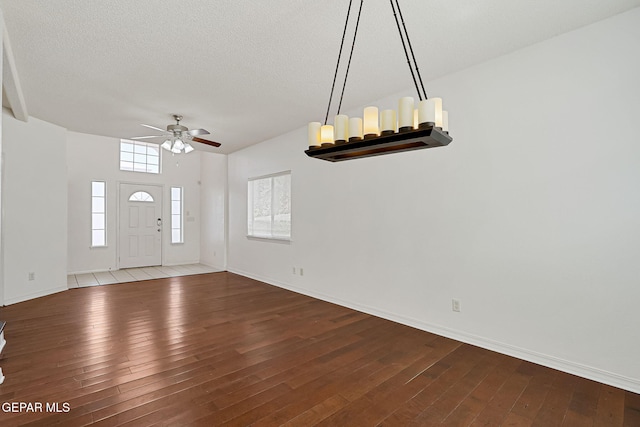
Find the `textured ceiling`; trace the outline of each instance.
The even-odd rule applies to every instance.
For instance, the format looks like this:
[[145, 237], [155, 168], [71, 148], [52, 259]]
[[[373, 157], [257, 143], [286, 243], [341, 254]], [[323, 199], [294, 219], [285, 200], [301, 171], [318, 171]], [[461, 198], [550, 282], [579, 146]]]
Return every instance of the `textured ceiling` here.
[[[210, 138], [224, 144], [208, 151], [228, 153], [324, 118], [347, 7], [348, 0], [303, 1], [299, 0], [242, 1], [234, 0], [100, 0], [0, 0], [29, 114], [78, 132], [117, 137], [154, 134], [139, 124], [144, 123], [163, 128], [171, 122], [170, 113], [183, 114], [183, 124], [191, 128], [203, 127], [211, 132]], [[436, 78], [639, 6], [640, 0], [449, 0], [445, 1], [401, 0], [401, 6], [424, 81]], [[411, 87], [411, 82], [388, 0], [367, 0], [364, 4], [357, 42], [342, 110], [346, 110]]]

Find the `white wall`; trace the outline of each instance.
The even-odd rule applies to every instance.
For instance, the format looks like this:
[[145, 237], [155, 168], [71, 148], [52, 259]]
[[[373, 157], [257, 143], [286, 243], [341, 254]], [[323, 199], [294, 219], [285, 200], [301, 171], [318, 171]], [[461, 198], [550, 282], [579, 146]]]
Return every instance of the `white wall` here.
[[[119, 171], [119, 139], [71, 132], [67, 133], [68, 152], [67, 159], [68, 164], [69, 210], [68, 220], [69, 228], [69, 273], [111, 270], [117, 269], [117, 204], [118, 186], [119, 182], [151, 184], [158, 184], [164, 186], [163, 199], [165, 224], [169, 224], [169, 192], [171, 186], [182, 186], [184, 190], [184, 244], [170, 244], [170, 226], [163, 227], [163, 265], [196, 263], [200, 260], [200, 151], [178, 156], [162, 152], [162, 173], [158, 175], [123, 171]], [[90, 248], [90, 184], [91, 180], [102, 180], [107, 182], [107, 248]]]
[[[4, 242], [4, 304], [10, 304], [45, 295], [66, 289], [67, 243], [67, 190], [65, 129], [31, 117], [27, 123], [16, 120], [9, 111], [3, 110], [2, 142], [3, 148], [3, 176], [2, 193], [3, 219], [2, 230]], [[34, 280], [29, 280], [29, 272], [35, 273]]]
[[[453, 143], [446, 147], [331, 164], [304, 156], [306, 129], [301, 129], [229, 155], [229, 213], [228, 270], [401, 322], [635, 391], [640, 393], [640, 341], [636, 339], [640, 316], [637, 304], [640, 299], [640, 195], [640, 150], [636, 123], [640, 114], [640, 57], [637, 52], [640, 35], [640, 8], [426, 84], [428, 94], [442, 97], [449, 112]], [[246, 239], [246, 183], [248, 178], [290, 169], [292, 173], [293, 242], [287, 245]], [[398, 97], [413, 93], [408, 90], [376, 103], [381, 108], [395, 107]], [[461, 300], [461, 313], [451, 312], [452, 297]], [[292, 275], [293, 267], [304, 267], [304, 276]]]
[[227, 156], [213, 153], [201, 152], [201, 184], [200, 191], [201, 216], [200, 239], [200, 262], [215, 268], [222, 270], [226, 269], [226, 219]]

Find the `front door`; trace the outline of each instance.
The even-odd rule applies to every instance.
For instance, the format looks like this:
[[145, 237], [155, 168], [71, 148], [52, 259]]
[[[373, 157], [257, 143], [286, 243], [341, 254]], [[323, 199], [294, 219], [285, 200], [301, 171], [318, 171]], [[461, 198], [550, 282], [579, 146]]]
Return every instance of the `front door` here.
[[162, 187], [153, 185], [131, 184], [120, 183], [119, 192], [119, 268], [128, 268], [161, 265], [162, 231]]

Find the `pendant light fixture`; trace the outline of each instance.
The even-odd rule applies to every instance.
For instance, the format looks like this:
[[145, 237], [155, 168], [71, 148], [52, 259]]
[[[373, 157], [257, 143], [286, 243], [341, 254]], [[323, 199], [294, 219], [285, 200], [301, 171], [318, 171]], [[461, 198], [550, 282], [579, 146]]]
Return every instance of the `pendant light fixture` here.
[[399, 4], [399, 0], [390, 0], [391, 6], [406, 57], [418, 96], [417, 105], [413, 97], [404, 97], [399, 100], [398, 110], [387, 109], [380, 112], [376, 106], [365, 107], [362, 117], [349, 117], [340, 113], [341, 106], [356, 39], [362, 9], [364, 0], [360, 1], [350, 53], [337, 112], [333, 126], [327, 123], [352, 6], [352, 0], [350, 0], [327, 110], [324, 123], [310, 122], [308, 128], [308, 141], [309, 149], [305, 151], [308, 156], [334, 162], [372, 156], [448, 145], [452, 141], [448, 126], [448, 113], [442, 110], [442, 98], [428, 98], [422, 80]]

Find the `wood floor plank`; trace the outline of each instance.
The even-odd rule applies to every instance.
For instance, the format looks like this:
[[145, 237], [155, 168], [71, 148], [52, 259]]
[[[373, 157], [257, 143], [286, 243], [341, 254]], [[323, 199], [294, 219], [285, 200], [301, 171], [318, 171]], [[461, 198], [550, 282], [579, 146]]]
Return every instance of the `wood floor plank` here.
[[[281, 425], [284, 427], [304, 427], [312, 425], [315, 425], [329, 416], [341, 409], [349, 403], [349, 401], [338, 394], [332, 396], [303, 412]], [[269, 420], [264, 424], [258, 422], [255, 426], [266, 425], [273, 425]]]
[[555, 379], [536, 416], [532, 425], [538, 427], [544, 427], [552, 425], [561, 425], [565, 417], [573, 392], [577, 378], [568, 374], [558, 372]]
[[442, 423], [458, 406], [462, 401], [472, 393], [474, 389], [478, 387], [489, 373], [492, 367], [490, 364], [485, 363], [484, 358], [479, 357], [478, 363], [471, 368], [460, 380], [452, 384], [450, 388], [440, 395], [434, 403], [432, 404], [415, 419], [419, 423], [427, 425], [428, 424]]
[[[427, 385], [418, 393], [395, 410], [390, 419], [397, 420], [404, 420], [405, 423], [415, 422], [415, 420], [422, 412], [426, 410], [444, 393], [454, 384], [456, 383], [477, 364], [475, 357], [480, 349], [472, 346], [464, 345], [460, 345], [452, 352], [448, 354], [432, 365], [421, 374], [429, 380]], [[391, 421], [387, 420], [387, 424]]]
[[629, 392], [625, 392], [625, 400], [624, 419], [623, 423], [624, 427], [640, 426], [640, 395], [633, 393]]
[[592, 419], [595, 417], [601, 390], [601, 384], [582, 378], [577, 381], [572, 399], [569, 405], [569, 411]]
[[518, 372], [514, 372], [493, 397], [483, 411], [472, 421], [471, 426], [497, 425], [501, 425], [512, 409], [514, 404], [519, 398], [524, 390], [528, 385], [532, 378]]
[[451, 425], [469, 425], [487, 405], [506, 381], [516, 369], [521, 362], [517, 360], [497, 353], [492, 353], [486, 358], [486, 363], [491, 365], [492, 369], [480, 384], [465, 398], [460, 403], [444, 420], [443, 423]]
[[152, 426], [220, 425], [241, 426], [429, 425], [640, 426], [640, 395], [624, 391], [305, 296], [230, 273], [222, 272], [75, 289], [2, 308], [7, 343], [0, 361], [6, 380], [0, 387], [0, 402], [47, 402], [69, 405], [69, 412], [0, 412], [0, 426]]
[[519, 372], [530, 375], [531, 379], [523, 392], [515, 403], [511, 412], [529, 420], [532, 423], [548, 394], [555, 377], [554, 372], [538, 365], [529, 364], [531, 369], [524, 370], [520, 369]]
[[594, 425], [598, 426], [619, 425], [623, 425], [625, 404], [625, 391], [606, 385], [601, 385], [601, 392], [594, 421]]

